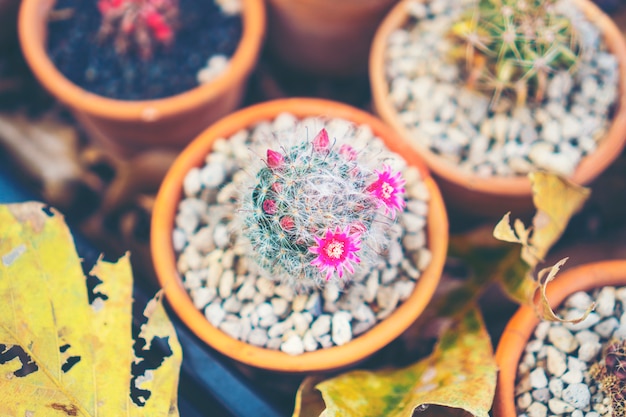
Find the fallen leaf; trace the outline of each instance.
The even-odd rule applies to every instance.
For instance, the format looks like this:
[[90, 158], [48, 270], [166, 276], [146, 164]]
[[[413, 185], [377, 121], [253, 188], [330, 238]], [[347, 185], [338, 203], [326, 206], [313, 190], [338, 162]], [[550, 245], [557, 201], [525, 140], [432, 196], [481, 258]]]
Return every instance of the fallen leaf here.
[[159, 299], [141, 334], [149, 345], [155, 336], [166, 337], [171, 353], [151, 375], [152, 379], [147, 386], [154, 394], [143, 408], [131, 401], [131, 365], [142, 360], [134, 355], [131, 330], [132, 276], [128, 254], [114, 264], [99, 260], [91, 273], [102, 281], [96, 288], [101, 296], [89, 304], [86, 282], [71, 234], [60, 214], [36, 202], [0, 206], [0, 222], [2, 229], [0, 241], [0, 402], [4, 415], [19, 416], [176, 416], [176, 391], [181, 358], [181, 352], [173, 326], [169, 323]]
[[539, 285], [535, 292], [539, 295], [534, 297], [535, 303], [535, 309], [539, 317], [540, 317], [544, 320], [575, 324], [585, 320], [590, 313], [595, 309], [596, 303], [592, 303], [580, 317], [571, 319], [562, 319], [554, 312], [549, 303], [546, 292], [548, 284], [553, 281], [560, 269], [569, 258], [564, 258], [552, 266], [541, 270], [538, 274]]
[[[505, 272], [501, 275], [500, 282], [505, 293], [512, 299], [519, 303], [533, 305], [534, 295], [542, 286], [534, 276], [537, 266], [542, 262], [549, 251], [562, 235], [572, 216], [581, 209], [590, 193], [589, 189], [576, 185], [568, 180], [552, 174], [537, 172], [529, 175], [532, 186], [534, 203], [537, 210], [532, 222], [532, 228], [526, 228], [520, 220], [516, 219], [512, 228], [510, 224], [510, 217], [508, 213], [498, 222], [493, 231], [493, 236], [501, 241], [521, 244], [518, 261], [510, 265]], [[538, 302], [548, 305], [547, 299]], [[542, 318], [550, 319], [549, 313]], [[536, 311], [547, 311], [543, 308]]]
[[533, 221], [533, 231], [530, 243], [535, 250], [538, 258], [542, 260], [563, 233], [573, 215], [581, 209], [590, 194], [590, 190], [559, 176], [542, 172], [530, 173], [533, 196], [533, 201], [537, 211]]
[[[411, 417], [415, 411], [425, 411], [437, 408], [436, 414], [449, 413], [451, 409], [460, 410], [478, 417], [487, 417], [492, 403], [496, 380], [496, 367], [490, 340], [479, 312], [477, 308], [471, 308], [452, 326], [445, 332], [432, 355], [408, 367], [396, 370], [366, 371], [352, 371], [320, 383], [315, 386], [322, 394], [326, 407], [321, 417]], [[303, 413], [296, 416], [301, 417], [312, 415]]]

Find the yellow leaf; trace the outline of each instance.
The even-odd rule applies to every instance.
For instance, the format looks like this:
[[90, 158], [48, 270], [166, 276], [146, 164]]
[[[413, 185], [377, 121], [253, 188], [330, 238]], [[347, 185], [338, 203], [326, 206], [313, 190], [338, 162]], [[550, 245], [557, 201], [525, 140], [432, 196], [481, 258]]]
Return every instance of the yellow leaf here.
[[533, 219], [533, 228], [526, 228], [520, 220], [516, 219], [512, 229], [508, 212], [495, 227], [493, 231], [493, 236], [501, 241], [517, 243], [521, 245], [521, 250], [518, 262], [509, 266], [508, 271], [502, 275], [500, 281], [504, 290], [511, 298], [520, 303], [531, 304], [533, 295], [541, 287], [533, 275], [536, 268], [557, 240], [561, 237], [571, 218], [583, 205], [589, 195], [589, 190], [560, 177], [552, 174], [537, 172], [529, 175], [531, 181], [533, 193], [533, 200], [537, 211]]
[[320, 392], [314, 387], [325, 378], [321, 375], [316, 375], [307, 377], [303, 380], [296, 394], [296, 400], [292, 417], [318, 417], [324, 411], [325, 405]]
[[568, 180], [558, 176], [541, 172], [530, 173], [533, 195], [533, 201], [537, 211], [533, 221], [533, 233], [530, 243], [535, 250], [538, 258], [542, 260], [554, 244], [561, 236], [573, 215], [581, 209], [590, 194], [590, 190], [575, 184]]
[[[167, 335], [172, 354], [154, 374], [156, 383], [150, 385], [155, 398], [164, 397], [166, 405], [146, 413], [146, 407], [137, 406], [130, 398], [131, 364], [137, 359], [133, 353], [131, 332], [132, 276], [128, 255], [114, 264], [99, 260], [91, 273], [103, 282], [96, 288], [106, 299], [97, 298], [93, 305], [89, 304], [85, 277], [69, 231], [61, 215], [37, 203], [0, 206], [0, 223], [2, 227], [0, 238], [0, 399], [4, 416], [132, 416], [136, 415], [173, 416], [171, 404], [175, 403], [181, 354], [173, 329], [168, 333], [163, 323], [166, 319], [163, 307], [159, 304], [151, 318], [162, 324], [160, 330], [148, 330], [145, 334]], [[148, 329], [152, 326], [149, 318]]]
[[[411, 417], [416, 410], [423, 411], [432, 407], [442, 409], [432, 413], [448, 412], [452, 409], [464, 411], [478, 417], [487, 417], [492, 403], [496, 380], [496, 365], [493, 356], [491, 343], [478, 309], [472, 308], [450, 328], [445, 332], [432, 355], [408, 367], [397, 370], [369, 371], [353, 371], [325, 381], [316, 386], [321, 392], [327, 408], [322, 415], [328, 417]], [[300, 417], [312, 415], [301, 413]]]
[[550, 306], [549, 301], [546, 294], [547, 286], [550, 282], [554, 280], [562, 265], [564, 265], [568, 258], [564, 258], [551, 267], [545, 268], [540, 271], [538, 275], [539, 283], [540, 284], [536, 291], [540, 293], [538, 297], [534, 297], [536, 301], [535, 308], [538, 315], [542, 320], [555, 321], [575, 324], [584, 320], [595, 308], [595, 303], [592, 303], [583, 314], [581, 317], [570, 319], [563, 319], [556, 315]]

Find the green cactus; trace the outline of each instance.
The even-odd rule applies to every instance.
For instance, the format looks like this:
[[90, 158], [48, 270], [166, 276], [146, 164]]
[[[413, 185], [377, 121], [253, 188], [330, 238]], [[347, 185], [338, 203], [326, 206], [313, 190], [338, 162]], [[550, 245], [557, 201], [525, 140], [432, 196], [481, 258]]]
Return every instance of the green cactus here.
[[297, 289], [306, 289], [337, 278], [347, 278], [356, 271], [357, 265], [368, 268], [378, 261], [377, 251], [386, 246], [390, 239], [387, 232], [397, 210], [405, 207], [403, 181], [398, 173], [392, 174], [388, 166], [379, 171], [367, 167], [374, 157], [366, 151], [359, 152], [347, 144], [331, 144], [324, 128], [311, 142], [303, 141], [285, 149], [279, 145], [267, 150], [267, 158], [245, 188], [252, 191], [244, 195], [239, 213], [243, 215], [244, 235], [251, 241], [252, 257], [273, 279], [289, 283]]
[[580, 40], [569, 19], [558, 12], [556, 6], [557, 0], [478, 0], [451, 28], [451, 37], [454, 43], [451, 55], [454, 59], [465, 62], [467, 85], [492, 95], [492, 107], [497, 104], [502, 95], [513, 95], [517, 105], [525, 105], [529, 97], [541, 103], [544, 98], [550, 74], [560, 70], [574, 71], [581, 49]]

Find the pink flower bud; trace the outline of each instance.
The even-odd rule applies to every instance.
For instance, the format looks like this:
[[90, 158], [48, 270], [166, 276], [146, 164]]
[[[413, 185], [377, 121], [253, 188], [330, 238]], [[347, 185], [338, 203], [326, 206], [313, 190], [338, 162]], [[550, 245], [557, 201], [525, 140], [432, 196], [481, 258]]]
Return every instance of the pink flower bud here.
[[282, 167], [284, 163], [284, 156], [281, 154], [270, 149], [268, 149], [267, 152], [267, 164], [270, 169], [278, 169]]
[[320, 153], [324, 154], [328, 152], [330, 143], [326, 129], [322, 129], [316, 136], [313, 140], [313, 147], [314, 151]]
[[356, 233], [361, 234], [365, 233], [367, 229], [365, 225], [361, 222], [357, 221], [352, 223], [349, 226], [349, 232], [351, 235]]
[[347, 144], [342, 144], [339, 150], [339, 154], [343, 156], [346, 160], [353, 161], [357, 159], [357, 151], [351, 146]]
[[279, 223], [282, 229], [286, 231], [288, 231], [292, 230], [295, 226], [294, 219], [288, 216], [285, 216], [280, 219]]
[[274, 192], [278, 194], [282, 192], [283, 188], [282, 184], [278, 182], [276, 182], [272, 184], [271, 188]]
[[263, 202], [263, 211], [267, 214], [268, 214], [272, 215], [276, 213], [277, 209], [276, 203], [274, 200], [268, 199]]

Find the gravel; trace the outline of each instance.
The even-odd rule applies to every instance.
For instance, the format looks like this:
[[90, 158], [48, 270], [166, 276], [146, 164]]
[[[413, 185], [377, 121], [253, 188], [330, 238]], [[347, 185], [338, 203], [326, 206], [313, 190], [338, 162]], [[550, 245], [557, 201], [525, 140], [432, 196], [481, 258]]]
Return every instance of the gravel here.
[[525, 351], [519, 364], [515, 391], [518, 416], [537, 416], [560, 415], [576, 417], [595, 417], [611, 415], [610, 403], [588, 372], [590, 367], [600, 360], [603, 344], [615, 337], [619, 338], [619, 330], [626, 328], [625, 301], [626, 288], [605, 287], [591, 292], [578, 292], [568, 297], [557, 311], [560, 317], [581, 317], [583, 313], [592, 302], [596, 301], [596, 309], [583, 322], [576, 324], [543, 321], [539, 324], [527, 344]]
[[[184, 195], [179, 205], [172, 237], [177, 254], [177, 266], [185, 287], [197, 308], [203, 311], [209, 322], [232, 337], [257, 346], [279, 350], [294, 355], [348, 343], [390, 315], [412, 292], [422, 272], [430, 264], [431, 254], [427, 246], [426, 225], [429, 195], [417, 169], [406, 165], [403, 159], [387, 150], [381, 140], [375, 137], [368, 126], [356, 126], [347, 120], [311, 118], [300, 120], [285, 112], [271, 121], [260, 123], [248, 130], [243, 130], [226, 139], [217, 139], [203, 167], [190, 170], [183, 182]], [[310, 135], [323, 127], [327, 129], [330, 137], [338, 142], [347, 141], [356, 149], [363, 147], [376, 150], [371, 153], [385, 159], [385, 163], [402, 172], [405, 183], [407, 205], [396, 224], [391, 227], [392, 243], [372, 270], [363, 271], [344, 284], [330, 284], [300, 294], [281, 282], [275, 282], [246, 257], [249, 242], [240, 234], [241, 227], [232, 216], [237, 211], [238, 185], [247, 174], [246, 168], [265, 151], [260, 148], [267, 137], [286, 135]]]
[[607, 52], [598, 30], [583, 18], [579, 11], [571, 7], [564, 7], [564, 12], [571, 16], [584, 44], [577, 71], [572, 74], [566, 71], [555, 72], [549, 79], [546, 99], [541, 103], [530, 102], [524, 107], [515, 107], [506, 100], [501, 100], [496, 108], [490, 110], [490, 98], [468, 89], [459, 78], [459, 67], [445, 59], [450, 43], [445, 34], [468, 0], [438, 0], [426, 3], [414, 0], [406, 3], [411, 18], [405, 26], [400, 28], [389, 36], [386, 53], [386, 75], [390, 88], [389, 99], [413, 140], [460, 168], [480, 176], [507, 176], [524, 175], [533, 170], [545, 170], [566, 176], [571, 175], [583, 157], [593, 152], [608, 129], [618, 92], [618, 63], [614, 56]]

